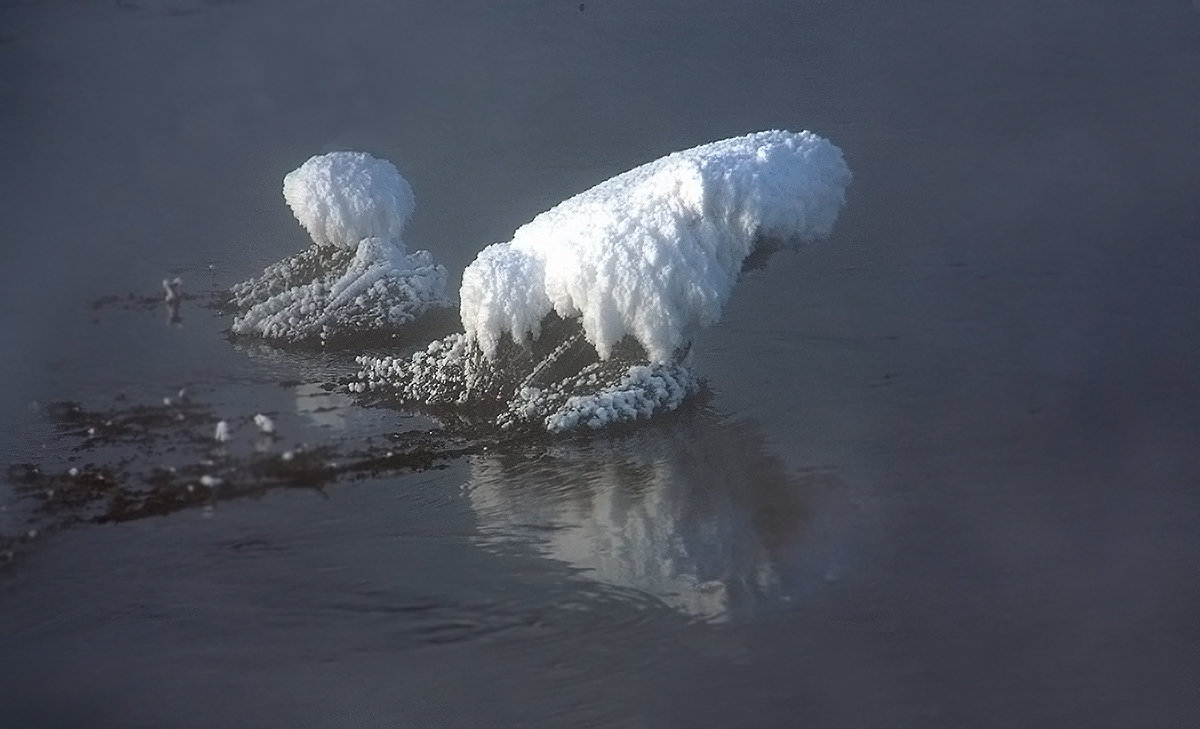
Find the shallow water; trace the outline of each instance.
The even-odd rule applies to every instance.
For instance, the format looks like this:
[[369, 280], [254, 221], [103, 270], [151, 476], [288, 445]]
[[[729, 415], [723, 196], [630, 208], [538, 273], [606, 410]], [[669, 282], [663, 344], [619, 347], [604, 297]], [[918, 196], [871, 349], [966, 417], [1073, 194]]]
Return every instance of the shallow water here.
[[[368, 726], [1190, 726], [1199, 718], [1200, 390], [1193, 372], [1200, 350], [1200, 147], [1200, 14], [1193, 3], [780, 3], [470, 2], [418, 11], [383, 2], [145, 0], [0, 5], [0, 194], [5, 232], [0, 292], [5, 462], [38, 466], [0, 480], [0, 537], [20, 537], [0, 580], [0, 724], [17, 727]], [[418, 202], [408, 241], [458, 273], [477, 251], [556, 202], [641, 162], [702, 142], [768, 127], [811, 128], [841, 146], [856, 177], [831, 242], [774, 260], [742, 281], [723, 319], [693, 350], [710, 393], [690, 410], [635, 431], [579, 440], [496, 443], [439, 431], [428, 419], [362, 406], [328, 388], [354, 368], [349, 356], [231, 343], [210, 296], [307, 244], [279, 195], [280, 178], [313, 153], [354, 147], [394, 161], [412, 183]], [[67, 468], [107, 467], [154, 516], [78, 524], [114, 513], [109, 491], [85, 504], [63, 502]], [[171, 465], [188, 478], [212, 470], [224, 483], [167, 505], [142, 488], [147, 475]], [[257, 470], [288, 452], [320, 454], [306, 480]], [[171, 323], [157, 282], [178, 274], [188, 297]], [[54, 418], [64, 400], [97, 415], [99, 435]], [[262, 443], [250, 420], [259, 411], [275, 418], [279, 437]], [[229, 420], [235, 437], [221, 450], [209, 437], [216, 419]], [[429, 459], [380, 460], [421, 447]], [[106, 431], [105, 420], [138, 425], [128, 434]]]

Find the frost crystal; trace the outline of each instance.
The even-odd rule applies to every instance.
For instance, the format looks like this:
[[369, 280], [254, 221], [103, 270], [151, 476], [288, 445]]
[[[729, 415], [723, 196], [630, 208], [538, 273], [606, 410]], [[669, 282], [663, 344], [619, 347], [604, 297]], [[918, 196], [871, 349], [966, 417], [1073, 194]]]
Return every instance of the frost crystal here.
[[273, 420], [269, 416], [259, 413], [254, 416], [254, 421], [260, 432], [266, 435], [272, 435], [275, 429]]
[[585, 339], [577, 321], [563, 321], [550, 316], [541, 326], [540, 339], [524, 347], [505, 341], [491, 357], [462, 334], [452, 334], [407, 358], [358, 357], [361, 370], [350, 390], [419, 405], [508, 429], [531, 427], [556, 433], [582, 428], [597, 429], [614, 424], [648, 418], [675, 409], [699, 387], [685, 361], [663, 364], [647, 362], [645, 352], [633, 340], [622, 343], [608, 360], [600, 360], [594, 348]]

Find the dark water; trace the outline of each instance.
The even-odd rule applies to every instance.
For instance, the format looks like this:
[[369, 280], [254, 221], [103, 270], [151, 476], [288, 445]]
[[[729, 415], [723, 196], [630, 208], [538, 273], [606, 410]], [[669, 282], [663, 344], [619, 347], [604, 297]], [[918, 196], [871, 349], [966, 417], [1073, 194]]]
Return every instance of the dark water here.
[[[1200, 721], [1200, 168], [1200, 8], [1186, 0], [1134, 2], [588, 2], [338, 3], [309, 0], [62, 2], [0, 4], [0, 294], [5, 462], [37, 465], [0, 481], [0, 534], [17, 548], [0, 581], [0, 724], [6, 727], [1191, 726]], [[741, 283], [723, 321], [696, 345], [696, 367], [711, 389], [707, 401], [671, 420], [619, 436], [494, 446], [435, 432], [432, 465], [353, 470], [429, 421], [357, 404], [323, 387], [352, 368], [345, 354], [282, 353], [227, 341], [209, 295], [306, 245], [279, 193], [281, 176], [315, 153], [352, 147], [394, 160], [413, 185], [419, 205], [408, 240], [458, 272], [480, 249], [555, 202], [641, 162], [702, 142], [772, 127], [811, 128], [843, 147], [856, 179], [832, 242], [773, 262]], [[45, 494], [71, 468], [111, 467], [135, 480], [158, 467], [207, 468], [206, 459], [230, 482], [166, 515], [79, 525], [112, 504], [64, 505]], [[55, 422], [52, 402], [74, 401], [101, 422], [159, 404], [188, 388], [187, 419], [99, 441]], [[239, 492], [255, 464], [289, 449], [326, 454], [345, 468], [301, 485], [282, 478]], [[161, 278], [180, 275], [189, 294], [174, 325], [156, 299]], [[259, 411], [277, 419], [279, 439], [258, 445], [249, 419]], [[235, 427], [226, 453], [206, 437], [218, 417]]]

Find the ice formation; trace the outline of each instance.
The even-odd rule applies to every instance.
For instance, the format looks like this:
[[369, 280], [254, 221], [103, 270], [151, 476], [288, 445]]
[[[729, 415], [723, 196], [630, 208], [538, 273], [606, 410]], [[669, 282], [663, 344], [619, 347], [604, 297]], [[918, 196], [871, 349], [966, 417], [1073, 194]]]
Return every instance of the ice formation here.
[[587, 339], [606, 360], [615, 345], [629, 334], [645, 348], [652, 362], [669, 363], [700, 328], [716, 323], [745, 260], [759, 245], [792, 245], [828, 236], [836, 219], [851, 175], [839, 150], [830, 142], [810, 132], [768, 131], [716, 142], [675, 153], [611, 179], [550, 209], [517, 230], [511, 241], [488, 246], [464, 272], [460, 312], [466, 334], [492, 356], [505, 333], [519, 342], [538, 335], [541, 321], [552, 312], [565, 319], [579, 317]]
[[267, 435], [273, 435], [275, 430], [274, 421], [268, 416], [260, 413], [255, 415], [253, 419], [255, 424], [261, 433]]
[[684, 361], [665, 364], [646, 362], [644, 353], [633, 349], [602, 361], [584, 340], [576, 322], [557, 321], [545, 326], [537, 347], [522, 348], [507, 342], [491, 358], [463, 334], [452, 334], [409, 357], [359, 357], [359, 378], [349, 386], [352, 391], [377, 395], [455, 413], [477, 421], [489, 421], [503, 428], [530, 426], [558, 433], [581, 427], [597, 429], [614, 424], [642, 419], [675, 409], [699, 386]]
[[339, 152], [313, 157], [284, 178], [283, 193], [288, 205], [315, 242], [308, 250], [266, 268], [259, 277], [231, 287], [228, 298], [236, 313], [232, 329], [235, 334], [253, 334], [284, 341], [326, 340], [389, 330], [409, 322], [431, 308], [448, 306], [445, 268], [434, 264], [429, 251], [408, 252], [400, 235], [415, 206], [411, 187], [391, 163], [357, 152]]
[[673, 410], [697, 387], [687, 363], [692, 339], [699, 330], [716, 322], [748, 257], [828, 236], [843, 204], [851, 175], [837, 146], [810, 132], [767, 131], [699, 146], [638, 167], [567, 200], [519, 228], [511, 241], [488, 246], [463, 273], [460, 313], [465, 333], [450, 336], [407, 358], [359, 358], [363, 370], [351, 388], [435, 407], [467, 409], [504, 427], [527, 424], [553, 431], [601, 427]]

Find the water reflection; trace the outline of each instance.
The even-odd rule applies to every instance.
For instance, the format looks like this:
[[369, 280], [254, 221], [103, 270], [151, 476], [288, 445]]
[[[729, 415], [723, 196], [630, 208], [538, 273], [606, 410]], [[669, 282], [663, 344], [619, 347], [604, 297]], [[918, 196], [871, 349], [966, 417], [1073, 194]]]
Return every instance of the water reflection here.
[[816, 516], [842, 488], [839, 479], [827, 470], [790, 474], [782, 462], [768, 451], [756, 426], [747, 422], [725, 422], [709, 411], [686, 414], [668, 423], [609, 439], [568, 442], [517, 454], [474, 457], [469, 488], [470, 502], [479, 519], [483, 542], [491, 548], [526, 543], [546, 556], [580, 568], [589, 579], [646, 592], [689, 615], [708, 620], [729, 620], [797, 597], [832, 570]]
[[298, 383], [294, 388], [294, 393], [297, 413], [304, 417], [317, 427], [341, 431], [345, 430], [347, 426], [346, 419], [348, 410], [353, 404], [352, 398], [336, 391], [331, 390], [321, 383]]

